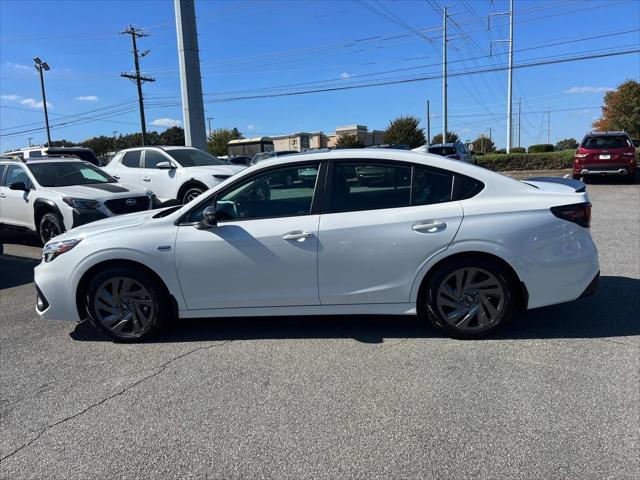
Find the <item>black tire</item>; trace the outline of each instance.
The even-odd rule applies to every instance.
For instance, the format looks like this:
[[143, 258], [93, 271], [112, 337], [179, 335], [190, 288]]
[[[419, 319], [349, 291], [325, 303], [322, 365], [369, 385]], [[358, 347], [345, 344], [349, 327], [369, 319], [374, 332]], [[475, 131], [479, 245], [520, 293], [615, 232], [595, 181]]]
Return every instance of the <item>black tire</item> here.
[[[511, 273], [499, 263], [483, 258], [466, 258], [454, 259], [440, 266], [423, 284], [418, 300], [417, 310], [420, 317], [431, 322], [438, 329], [449, 337], [461, 339], [478, 339], [489, 335], [508, 321], [516, 307], [516, 294], [514, 290], [514, 280]], [[451, 314], [459, 310], [450, 305], [441, 305], [447, 299], [439, 296], [439, 292], [447, 286], [451, 280], [455, 280], [454, 273], [466, 270], [478, 272], [472, 274], [479, 285], [484, 279], [493, 277], [499, 286], [502, 300], [498, 301], [496, 296], [492, 294], [483, 294], [482, 290], [468, 290], [470, 294], [474, 291], [476, 295], [468, 295], [463, 290], [462, 297], [454, 299], [461, 307], [475, 309], [476, 314], [472, 315], [467, 328], [460, 328], [455, 326], [453, 321], [447, 321], [445, 314]], [[489, 321], [490, 317], [489, 306], [488, 301], [496, 312], [494, 320]], [[468, 316], [464, 315], [459, 323], [463, 323]], [[484, 321], [480, 318], [484, 313]], [[489, 285], [484, 290], [489, 291]], [[482, 321], [487, 322], [483, 327]]]
[[198, 186], [195, 186], [187, 188], [181, 197], [180, 201], [184, 204], [185, 204], [192, 200], [203, 193], [206, 189], [202, 187]]
[[[174, 315], [169, 295], [164, 285], [155, 277], [143, 271], [129, 267], [109, 267], [95, 275], [88, 284], [86, 300], [86, 310], [91, 322], [96, 328], [109, 337], [120, 342], [138, 342], [151, 337], [157, 333], [170, 322]], [[112, 309], [102, 308], [109, 305], [109, 299], [117, 308]], [[132, 285], [129, 289], [125, 280], [130, 280]], [[112, 294], [110, 300], [103, 292]], [[132, 304], [136, 305], [132, 309], [127, 306]], [[111, 312], [114, 317], [109, 320]], [[136, 288], [136, 284], [142, 288]]]
[[635, 183], [636, 175], [635, 173], [631, 174], [628, 174], [623, 177], [623, 183], [628, 184], [633, 184]]
[[579, 175], [575, 175], [574, 173], [573, 178], [575, 180], [580, 180], [581, 178], [581, 176]]
[[38, 234], [43, 245], [56, 236], [62, 234], [65, 230], [63, 220], [59, 214], [50, 212], [43, 215], [38, 223]]

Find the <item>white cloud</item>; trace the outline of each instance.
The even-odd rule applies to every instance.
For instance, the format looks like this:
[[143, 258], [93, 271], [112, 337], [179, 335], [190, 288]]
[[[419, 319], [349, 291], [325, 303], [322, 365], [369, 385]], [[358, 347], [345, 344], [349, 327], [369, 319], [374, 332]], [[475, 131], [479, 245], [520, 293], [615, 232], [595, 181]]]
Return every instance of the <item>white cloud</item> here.
[[345, 79], [349, 79], [351, 76], [351, 74], [347, 72], [342, 72], [340, 76], [340, 78]]
[[6, 66], [12, 68], [23, 70], [27, 70], [31, 72], [31, 71], [35, 73], [35, 71], [34, 67], [28, 66], [29, 65], [18, 64], [10, 62], [6, 62]]
[[594, 93], [602, 93], [614, 90], [613, 88], [609, 87], [602, 87], [586, 86], [578, 87], [580, 86], [575, 86], [565, 90], [565, 93], [573, 94]]
[[[43, 102], [36, 100], [32, 98], [25, 98], [19, 95], [13, 94], [7, 95], [1, 95], [0, 98], [3, 100], [14, 101], [19, 103], [22, 105], [28, 106], [32, 108], [39, 108], [37, 109], [43, 108]], [[53, 108], [53, 105], [49, 102], [47, 102], [47, 108]]]
[[256, 126], [254, 124], [250, 124], [248, 125], [247, 126], [247, 130], [251, 131], [256, 130]]
[[90, 95], [86, 96], [81, 96], [75, 97], [75, 100], [82, 101], [98, 101], [98, 97], [94, 95]]
[[[38, 101], [32, 98], [24, 98], [19, 101], [20, 104], [28, 106], [34, 108], [39, 108], [37, 109], [43, 108], [43, 103], [42, 101]], [[47, 102], [47, 107], [52, 109], [53, 105], [49, 102]]]
[[163, 127], [171, 127], [178, 126], [182, 125], [180, 120], [172, 119], [164, 117], [165, 118], [162, 118], [156, 119], [151, 122], [151, 125]]

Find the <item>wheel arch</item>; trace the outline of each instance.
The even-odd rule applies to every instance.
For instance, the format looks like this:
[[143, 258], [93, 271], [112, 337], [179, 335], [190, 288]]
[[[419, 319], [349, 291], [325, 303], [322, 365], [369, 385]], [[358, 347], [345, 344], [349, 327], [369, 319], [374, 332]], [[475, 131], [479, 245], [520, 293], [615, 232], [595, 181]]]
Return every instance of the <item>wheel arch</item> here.
[[123, 259], [115, 259], [111, 260], [104, 260], [93, 265], [83, 273], [78, 283], [76, 290], [76, 306], [79, 318], [84, 320], [87, 316], [86, 311], [86, 296], [89, 283], [92, 277], [105, 268], [118, 267], [128, 267], [143, 271], [147, 274], [153, 277], [163, 286], [165, 293], [169, 296], [176, 318], [179, 310], [177, 300], [170, 291], [166, 283], [156, 271], [144, 264], [133, 260]]
[[177, 194], [177, 200], [181, 200], [184, 194], [189, 188], [196, 187], [201, 187], [206, 192], [209, 188], [205, 183], [200, 180], [193, 178], [189, 178], [191, 179], [185, 181], [180, 187]]
[[33, 204], [34, 214], [34, 223], [35, 229], [39, 234], [39, 226], [41, 218], [47, 213], [54, 213], [59, 215], [64, 223], [64, 217], [61, 212], [59, 208], [53, 200], [39, 197], [35, 199]]
[[511, 280], [515, 286], [514, 291], [518, 308], [527, 309], [529, 294], [526, 286], [510, 263], [503, 258], [495, 254], [481, 251], [465, 251], [461, 252], [457, 252], [440, 259], [429, 268], [419, 281], [419, 285], [416, 300], [418, 309], [422, 308], [422, 300], [426, 286], [438, 269], [447, 263], [455, 260], [479, 258], [497, 263], [507, 271]]

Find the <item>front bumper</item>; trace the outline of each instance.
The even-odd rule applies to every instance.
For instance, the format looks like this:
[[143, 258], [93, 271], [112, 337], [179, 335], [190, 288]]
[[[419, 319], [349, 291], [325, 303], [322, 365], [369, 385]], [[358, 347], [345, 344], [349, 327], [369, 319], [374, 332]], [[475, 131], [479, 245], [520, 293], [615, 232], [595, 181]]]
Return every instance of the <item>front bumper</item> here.
[[75, 285], [70, 285], [64, 275], [56, 266], [55, 261], [50, 263], [40, 263], [34, 270], [34, 281], [36, 289], [36, 311], [40, 317], [46, 320], [59, 320], [80, 321], [75, 299]]

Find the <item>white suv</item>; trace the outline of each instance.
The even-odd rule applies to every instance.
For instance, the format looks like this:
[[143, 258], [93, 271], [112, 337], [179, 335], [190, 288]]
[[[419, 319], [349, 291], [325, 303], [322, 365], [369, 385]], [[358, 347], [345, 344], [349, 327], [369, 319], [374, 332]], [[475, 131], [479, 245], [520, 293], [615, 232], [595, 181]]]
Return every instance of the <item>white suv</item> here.
[[154, 146], [121, 150], [104, 169], [113, 177], [132, 184], [150, 188], [161, 202], [175, 199], [181, 203], [187, 203], [208, 189], [218, 184], [247, 167], [236, 165], [229, 165], [216, 157], [196, 148], [168, 146], [163, 147]]
[[44, 158], [36, 160], [0, 160], [0, 226], [14, 229], [37, 232], [43, 243], [69, 229], [100, 219], [120, 214], [136, 212], [152, 209], [157, 202], [151, 190], [126, 186], [88, 162], [70, 158]]

